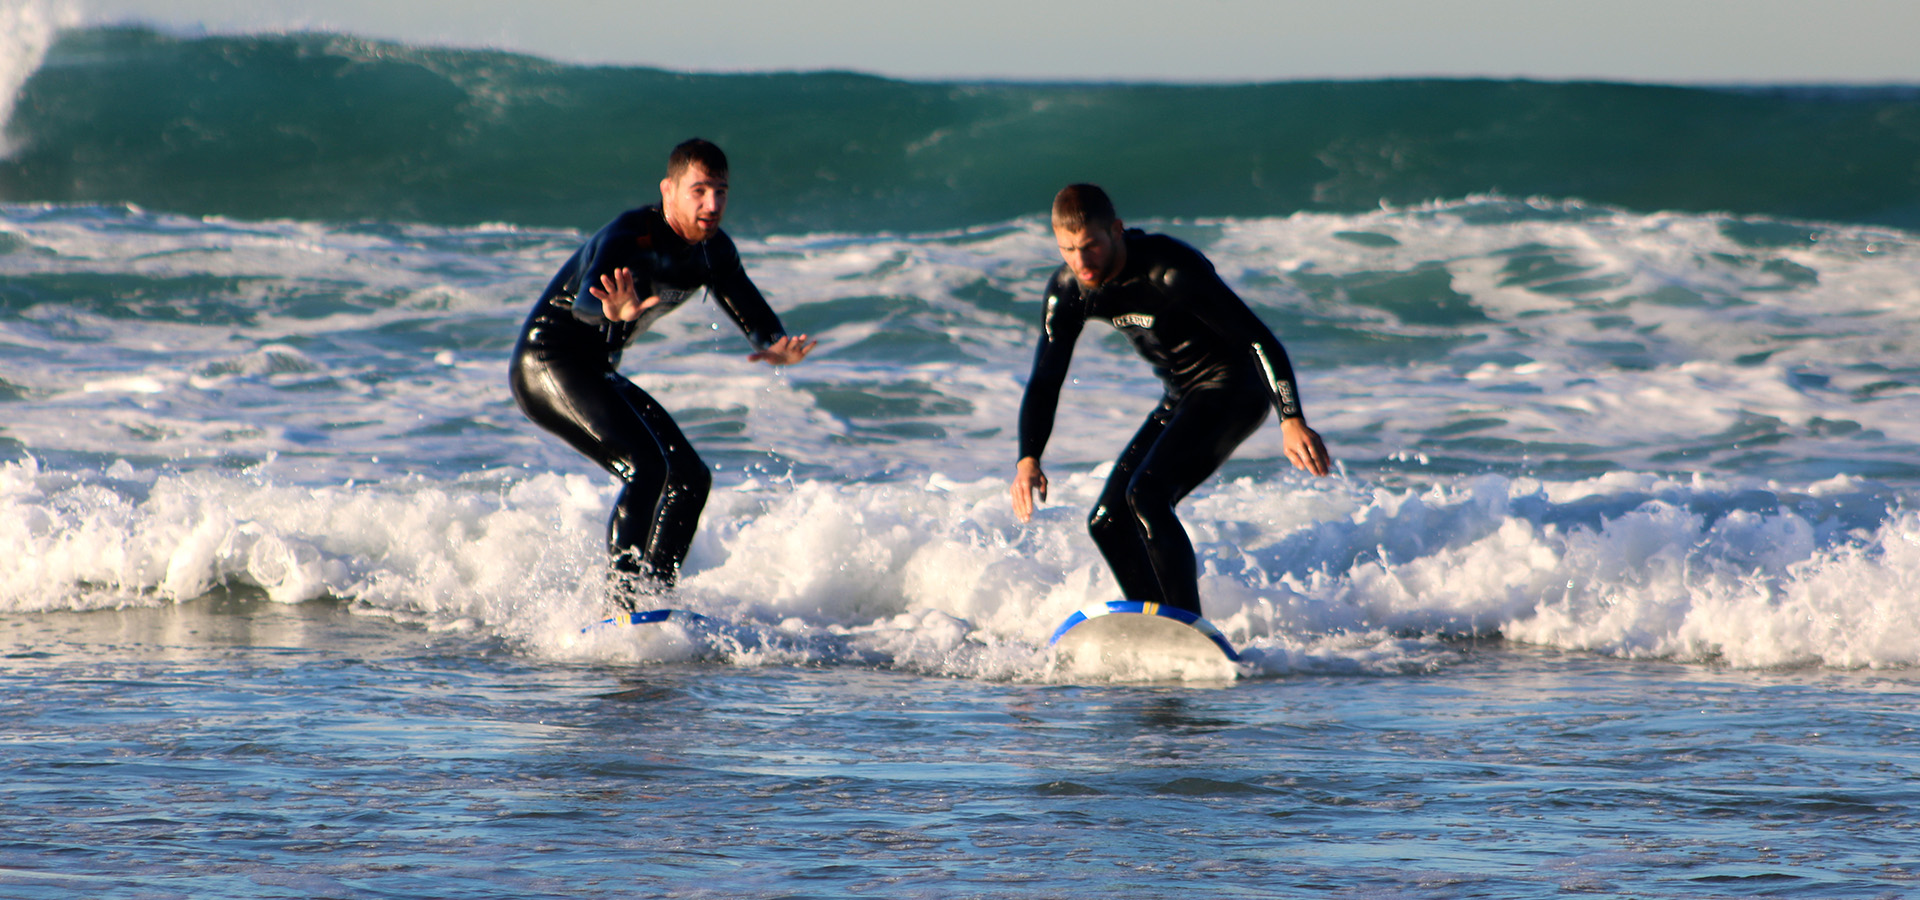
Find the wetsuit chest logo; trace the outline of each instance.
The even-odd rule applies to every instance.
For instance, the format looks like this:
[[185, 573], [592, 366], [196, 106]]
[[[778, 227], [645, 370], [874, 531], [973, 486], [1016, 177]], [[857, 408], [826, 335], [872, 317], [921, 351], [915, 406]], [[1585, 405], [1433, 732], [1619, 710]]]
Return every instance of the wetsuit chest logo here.
[[687, 289], [667, 286], [655, 283], [655, 295], [660, 298], [661, 306], [669, 308], [677, 306], [685, 302], [699, 291], [698, 287]]
[[1115, 328], [1130, 328], [1151, 329], [1156, 318], [1152, 315], [1135, 313], [1116, 316], [1112, 319], [1112, 323]]

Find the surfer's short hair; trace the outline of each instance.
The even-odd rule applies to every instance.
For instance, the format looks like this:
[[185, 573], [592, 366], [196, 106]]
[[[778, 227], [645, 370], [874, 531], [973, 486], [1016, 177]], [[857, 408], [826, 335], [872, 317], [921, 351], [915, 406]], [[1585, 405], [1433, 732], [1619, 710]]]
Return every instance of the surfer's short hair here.
[[1117, 215], [1110, 199], [1104, 190], [1094, 184], [1076, 182], [1059, 191], [1053, 201], [1051, 216], [1053, 228], [1071, 231], [1082, 231], [1105, 228], [1117, 220]]
[[729, 168], [727, 157], [718, 146], [706, 140], [696, 137], [676, 145], [670, 153], [667, 168], [667, 178], [676, 180], [692, 165], [697, 164], [710, 175], [723, 178], [727, 176]]

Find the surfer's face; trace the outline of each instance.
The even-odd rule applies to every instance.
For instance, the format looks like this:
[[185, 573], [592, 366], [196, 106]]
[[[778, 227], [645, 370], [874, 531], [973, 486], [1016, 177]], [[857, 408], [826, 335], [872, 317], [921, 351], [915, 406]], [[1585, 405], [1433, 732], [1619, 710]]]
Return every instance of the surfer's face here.
[[698, 243], [710, 237], [718, 230], [727, 201], [728, 183], [726, 177], [713, 175], [696, 162], [687, 166], [677, 178], [670, 177], [660, 182], [665, 219], [680, 236], [691, 243]]
[[1054, 231], [1063, 260], [1082, 284], [1088, 287], [1098, 287], [1117, 273], [1124, 261], [1124, 246], [1121, 223], [1117, 220], [1103, 228], [1067, 229], [1056, 227]]

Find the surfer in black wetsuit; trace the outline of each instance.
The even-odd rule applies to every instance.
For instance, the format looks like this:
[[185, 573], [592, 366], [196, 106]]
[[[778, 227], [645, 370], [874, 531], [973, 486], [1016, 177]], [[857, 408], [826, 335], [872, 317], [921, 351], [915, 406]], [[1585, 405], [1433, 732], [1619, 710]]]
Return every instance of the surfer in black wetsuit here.
[[624, 482], [607, 530], [616, 602], [632, 609], [635, 593], [671, 588], [687, 553], [711, 484], [711, 474], [666, 410], [656, 400], [616, 371], [625, 346], [659, 319], [706, 289], [744, 332], [755, 349], [748, 359], [782, 366], [803, 360], [817, 342], [786, 335], [778, 318], [746, 274], [733, 241], [719, 228], [728, 193], [728, 162], [719, 147], [696, 138], [673, 148], [661, 186], [662, 204], [626, 211], [584, 243], [551, 280], [523, 326], [510, 367], [510, 385], [524, 414], [620, 478]]
[[1218, 276], [1209, 261], [1194, 248], [1169, 236], [1124, 229], [1104, 191], [1091, 184], [1076, 184], [1063, 189], [1053, 202], [1052, 225], [1064, 263], [1048, 281], [1041, 337], [1019, 417], [1019, 458], [1011, 487], [1012, 505], [1021, 522], [1031, 518], [1035, 491], [1045, 501], [1048, 483], [1040, 465], [1075, 342], [1088, 318], [1104, 319], [1128, 337], [1166, 386], [1163, 399], [1121, 454], [1089, 519], [1089, 529], [1127, 599], [1163, 603], [1201, 614], [1194, 550], [1172, 507], [1222, 465], [1238, 445], [1258, 429], [1270, 404], [1280, 415], [1285, 454], [1297, 468], [1324, 476], [1331, 462], [1320, 436], [1306, 424], [1288, 355], [1269, 329]]

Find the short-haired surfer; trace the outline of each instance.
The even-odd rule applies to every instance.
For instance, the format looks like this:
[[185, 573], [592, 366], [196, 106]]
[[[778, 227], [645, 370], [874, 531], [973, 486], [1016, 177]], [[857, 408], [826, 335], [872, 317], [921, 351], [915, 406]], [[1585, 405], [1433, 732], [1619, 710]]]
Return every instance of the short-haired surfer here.
[[1060, 191], [1053, 204], [1052, 226], [1063, 263], [1047, 283], [1040, 339], [1019, 417], [1019, 454], [1011, 489], [1012, 507], [1023, 522], [1032, 516], [1035, 492], [1044, 501], [1049, 484], [1039, 462], [1052, 431], [1057, 405], [1075, 343], [1088, 319], [1103, 319], [1126, 336], [1163, 382], [1164, 396], [1119, 457], [1089, 518], [1089, 529], [1127, 600], [1163, 603], [1200, 614], [1195, 554], [1173, 507], [1214, 472], [1263, 422], [1269, 405], [1279, 414], [1285, 455], [1296, 467], [1320, 476], [1329, 472], [1330, 459], [1320, 436], [1306, 423], [1290, 360], [1274, 334], [1221, 279], [1200, 251], [1172, 237], [1124, 227], [1105, 191], [1091, 184], [1074, 184]]
[[535, 304], [520, 333], [510, 366], [510, 382], [516, 401], [527, 416], [618, 477], [624, 483], [610, 520], [607, 539], [617, 603], [632, 609], [635, 594], [674, 586], [711, 486], [711, 473], [663, 406], [617, 371], [624, 349], [655, 322], [705, 289], [746, 335], [755, 350], [746, 359], [780, 366], [802, 361], [817, 344], [803, 335], [791, 337], [745, 272], [733, 241], [719, 227], [728, 197], [728, 162], [720, 147], [696, 137], [673, 148], [660, 186], [661, 204], [625, 211], [584, 243], [561, 268]]

